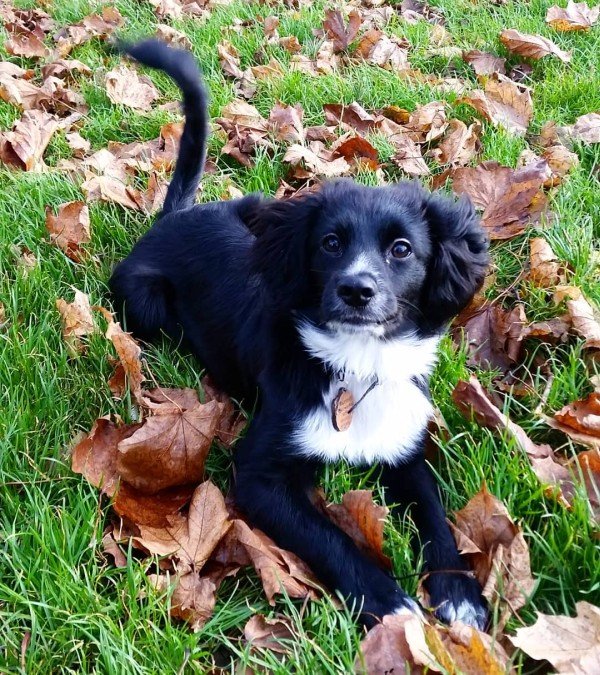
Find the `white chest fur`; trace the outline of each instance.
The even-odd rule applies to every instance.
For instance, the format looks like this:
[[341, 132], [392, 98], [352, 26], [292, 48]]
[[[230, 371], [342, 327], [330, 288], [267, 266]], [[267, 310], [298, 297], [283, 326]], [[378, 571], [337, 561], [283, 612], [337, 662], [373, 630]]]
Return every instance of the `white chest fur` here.
[[[432, 407], [427, 397], [414, 382], [412, 378], [426, 378], [435, 364], [438, 337], [421, 340], [411, 337], [390, 341], [384, 341], [373, 335], [332, 330], [327, 332], [305, 324], [299, 327], [302, 340], [311, 355], [328, 364], [334, 372], [344, 372], [344, 382], [334, 376], [328, 390], [324, 394], [322, 403], [297, 422], [294, 435], [304, 454], [328, 461], [343, 459], [353, 463], [395, 462], [408, 455], [432, 415]], [[379, 382], [355, 408], [350, 426], [346, 431], [336, 432], [332, 422], [331, 403], [342, 385], [351, 392], [355, 402], [361, 398], [376, 377]]]

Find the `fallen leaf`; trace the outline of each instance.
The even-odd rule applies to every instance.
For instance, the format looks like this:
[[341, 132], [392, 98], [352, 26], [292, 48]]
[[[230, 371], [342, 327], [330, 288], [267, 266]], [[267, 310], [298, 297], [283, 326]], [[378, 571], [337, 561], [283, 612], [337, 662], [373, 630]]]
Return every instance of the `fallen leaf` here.
[[20, 77], [16, 77], [10, 74], [6, 71], [0, 72], [0, 98], [5, 101], [23, 110], [29, 110], [45, 108], [49, 108], [51, 101], [51, 94], [47, 91], [43, 90], [29, 81]]
[[332, 104], [325, 104], [323, 107], [326, 123], [333, 126], [340, 125], [344, 131], [354, 130], [363, 135], [376, 127], [378, 122], [374, 116], [369, 113], [356, 101], [348, 105]]
[[568, 313], [574, 330], [581, 335], [585, 339], [584, 348], [600, 349], [600, 322], [597, 317], [595, 310], [582, 294], [580, 298], [567, 300], [566, 304]]
[[474, 49], [476, 50], [463, 51], [462, 56], [463, 60], [471, 66], [477, 75], [491, 75], [495, 73], [499, 73], [503, 75], [506, 73], [506, 59], [493, 54]]
[[178, 513], [168, 517], [169, 525], [160, 529], [143, 525], [139, 526], [140, 534], [134, 539], [150, 552], [162, 556], [170, 555], [179, 560], [180, 571], [200, 571], [217, 545], [232, 525], [220, 490], [208, 480], [197, 487], [192, 497], [187, 516]]
[[455, 522], [452, 526], [459, 549], [468, 559], [470, 565], [483, 589], [484, 596], [492, 603], [499, 603], [502, 609], [498, 623], [503, 627], [510, 613], [515, 613], [524, 606], [535, 585], [531, 572], [529, 551], [521, 530], [515, 525], [506, 508], [501, 502], [488, 492], [484, 485], [463, 509], [455, 513]]
[[185, 410], [153, 416], [146, 420], [143, 426], [119, 445], [117, 465], [120, 476], [134, 487], [144, 493], [152, 494], [166, 488], [199, 482], [203, 478], [205, 460], [216, 432], [223, 407], [216, 400], [189, 410]]
[[397, 72], [403, 71], [409, 69], [408, 54], [407, 44], [395, 37], [389, 37], [377, 29], [370, 29], [362, 37], [355, 52], [368, 63]]
[[448, 125], [445, 110], [446, 105], [444, 102], [434, 101], [418, 107], [410, 114], [406, 127], [415, 142], [422, 143], [427, 143], [435, 140], [443, 135]]
[[91, 242], [89, 211], [87, 205], [81, 201], [74, 201], [62, 204], [58, 208], [58, 214], [54, 215], [51, 207], [46, 207], [46, 228], [50, 235], [51, 243], [63, 250], [68, 257], [76, 262], [80, 262], [84, 253], [82, 245]]
[[536, 623], [532, 626], [518, 628], [515, 636], [508, 636], [512, 644], [523, 651], [533, 659], [547, 661], [560, 673], [576, 673], [581, 675], [596, 672], [600, 663], [600, 608], [582, 600], [576, 604], [576, 617], [561, 615], [555, 616], [538, 613]]
[[222, 118], [230, 121], [235, 125], [261, 131], [266, 131], [268, 127], [267, 122], [254, 106], [241, 99], [235, 99], [222, 108], [221, 114]]
[[341, 529], [349, 535], [363, 552], [372, 557], [381, 565], [387, 568], [391, 568], [391, 562], [389, 558], [383, 551], [383, 537], [384, 525], [388, 512], [387, 507], [376, 505], [373, 501], [371, 490], [356, 490], [347, 492], [343, 495], [341, 504], [330, 504], [324, 509], [324, 513]]
[[526, 132], [533, 115], [533, 108], [531, 94], [528, 88], [521, 87], [509, 79], [496, 73], [487, 79], [483, 90], [472, 90], [469, 95], [458, 100], [473, 107], [486, 119], [496, 125], [502, 126], [510, 132], [522, 135]]
[[138, 424], [132, 425], [116, 424], [107, 418], [99, 418], [95, 422], [89, 434], [75, 445], [72, 452], [71, 463], [72, 471], [83, 475], [93, 486], [100, 488], [103, 493], [110, 497], [115, 493], [119, 479], [116, 467], [117, 451], [118, 442], [125, 439], [136, 431], [141, 426]]
[[378, 151], [372, 144], [363, 137], [351, 135], [350, 137], [343, 137], [331, 146], [334, 155], [345, 158], [348, 162], [359, 162], [361, 165], [366, 166], [372, 170], [376, 170], [379, 165]]
[[446, 134], [437, 147], [430, 151], [430, 155], [441, 165], [464, 166], [471, 162], [479, 151], [481, 145], [480, 138], [482, 128], [480, 123], [476, 121], [467, 127], [461, 120], [455, 119], [451, 119], [448, 124]]
[[87, 65], [76, 59], [58, 59], [44, 65], [41, 70], [43, 78], [54, 77], [62, 79], [73, 79], [73, 73], [80, 73], [84, 75], [92, 75], [92, 70]]
[[590, 144], [600, 143], [600, 113], [596, 112], [592, 112], [579, 117], [573, 125], [561, 127], [557, 129], [570, 141], [577, 141]]
[[186, 388], [181, 389], [173, 388], [158, 387], [151, 390], [143, 390], [143, 406], [147, 409], [154, 415], [168, 415], [194, 409], [201, 404], [196, 389]]
[[556, 255], [546, 240], [540, 237], [535, 237], [530, 240], [530, 267], [528, 277], [535, 285], [542, 287], [554, 287], [559, 283], [560, 279], [561, 264], [558, 261]]
[[125, 568], [127, 565], [127, 559], [114, 537], [112, 525], [104, 534], [102, 540], [102, 550], [104, 554], [112, 556], [115, 568]]
[[[351, 168], [348, 162], [342, 157], [335, 158], [332, 152], [325, 149], [322, 143], [318, 141], [313, 141], [307, 146], [296, 144], [290, 146], [287, 150], [283, 158], [283, 162], [289, 163], [294, 167], [304, 166], [302, 177], [314, 176], [333, 177], [345, 175], [349, 173]], [[304, 175], [307, 170], [308, 174]]]
[[284, 654], [290, 652], [290, 647], [281, 641], [284, 640], [292, 640], [296, 638], [291, 621], [286, 617], [275, 619], [268, 618], [263, 615], [254, 615], [247, 622], [243, 630], [245, 639], [253, 649], [266, 649], [275, 652]]
[[532, 164], [516, 170], [502, 166], [493, 161], [487, 161], [474, 168], [468, 167], [457, 168], [452, 172], [453, 190], [458, 194], [467, 194], [478, 209], [483, 209], [482, 224], [490, 239], [508, 239], [524, 232], [528, 224], [537, 220], [545, 208], [546, 198], [542, 190], [544, 182], [552, 175], [546, 162], [542, 160], [536, 164]]
[[196, 572], [192, 571], [184, 574], [178, 575], [173, 578], [169, 575], [148, 575], [148, 582], [160, 592], [169, 592], [169, 611], [171, 616], [184, 621], [188, 623], [194, 632], [199, 631], [212, 615], [216, 602], [216, 596], [217, 586], [212, 579], [199, 576]]
[[600, 521], [600, 449], [596, 448], [588, 451], [581, 452], [575, 457], [575, 463], [581, 473], [592, 511], [596, 521]]
[[106, 73], [105, 80], [107, 94], [112, 103], [119, 104], [138, 110], [147, 111], [151, 109], [152, 105], [160, 96], [150, 78], [144, 75], [140, 75], [136, 70], [123, 65], [119, 65], [114, 69]]
[[57, 299], [56, 304], [57, 309], [61, 316], [63, 327], [63, 337], [71, 353], [75, 355], [84, 351], [84, 347], [81, 338], [95, 332], [95, 326], [93, 320], [89, 298], [86, 294], [76, 289], [73, 302], [68, 303], [62, 298]]
[[311, 572], [305, 563], [291, 553], [279, 548], [272, 540], [259, 530], [250, 528], [244, 521], [237, 519], [233, 521], [233, 532], [238, 542], [245, 550], [261, 579], [267, 600], [271, 605], [275, 605], [274, 596], [278, 593], [286, 592], [290, 598], [312, 598], [316, 597], [314, 588], [318, 588]]
[[563, 62], [568, 63], [571, 59], [571, 54], [562, 50], [553, 42], [550, 39], [537, 35], [524, 34], [514, 29], [508, 29], [501, 32], [500, 36], [500, 40], [505, 47], [510, 53], [536, 60], [548, 55], [552, 55], [556, 56]]
[[83, 158], [89, 151], [91, 147], [91, 143], [77, 132], [72, 132], [65, 135], [65, 139], [70, 148], [73, 150], [73, 156], [77, 158]]
[[305, 139], [305, 134], [303, 126], [303, 111], [299, 103], [293, 106], [281, 103], [277, 103], [271, 110], [268, 120], [268, 127], [275, 133], [275, 137], [277, 141], [288, 143], [303, 143]]
[[221, 68], [225, 75], [235, 78], [240, 78], [244, 75], [241, 69], [241, 64], [238, 51], [228, 40], [217, 44], [217, 51]]
[[108, 175], [98, 176], [99, 175], [87, 174], [85, 182], [80, 186], [88, 202], [97, 201], [101, 201], [120, 204], [121, 206], [135, 210], [140, 210], [143, 200], [140, 192], [134, 188], [125, 184], [123, 181]]
[[285, 36], [278, 39], [278, 44], [291, 54], [297, 54], [301, 51], [302, 47], [298, 40], [297, 36]]
[[[163, 528], [170, 525], [169, 518], [177, 513], [190, 502], [195, 486], [189, 485], [166, 489], [151, 495], [147, 495], [137, 490], [121, 479], [117, 492], [113, 497], [112, 506], [117, 515], [126, 519], [137, 526], [143, 525], [158, 528]], [[115, 465], [117, 460], [117, 455], [115, 451]]]
[[569, 150], [561, 144], [557, 144], [544, 149], [541, 156], [548, 163], [553, 175], [552, 185], [557, 185], [561, 183], [563, 178], [579, 164], [579, 159], [577, 155]]
[[53, 115], [40, 110], [26, 110], [20, 120], [14, 124], [12, 131], [0, 132], [0, 161], [26, 171], [40, 171], [44, 169], [43, 154], [53, 135], [59, 127], [59, 123]]
[[43, 33], [40, 35], [18, 24], [12, 23], [5, 23], [4, 25], [10, 39], [4, 45], [7, 52], [14, 56], [20, 56], [30, 58], [42, 58], [48, 55], [49, 51], [43, 43]]
[[397, 150], [390, 160], [410, 176], [424, 176], [430, 173], [429, 169], [423, 158], [421, 148], [411, 137], [410, 132], [405, 131], [403, 134], [394, 134], [391, 140]]
[[569, 0], [565, 9], [555, 5], [548, 8], [545, 19], [548, 24], [558, 31], [587, 31], [597, 22], [600, 15], [600, 7], [590, 8], [586, 2], [577, 3]]
[[334, 52], [339, 52], [346, 51], [348, 47], [355, 39], [361, 24], [361, 18], [357, 11], [351, 11], [348, 16], [348, 23], [346, 24], [340, 11], [331, 9], [326, 11], [326, 17], [323, 23], [323, 27], [333, 43]]
[[185, 33], [170, 26], [165, 24], [158, 24], [156, 27], [156, 37], [162, 41], [182, 49], [191, 50], [193, 45]]
[[577, 443], [583, 444], [593, 448], [600, 449], [600, 392], [593, 392], [584, 399], [570, 403], [554, 414], [553, 418], [545, 418], [550, 426], [561, 431], [569, 436]]

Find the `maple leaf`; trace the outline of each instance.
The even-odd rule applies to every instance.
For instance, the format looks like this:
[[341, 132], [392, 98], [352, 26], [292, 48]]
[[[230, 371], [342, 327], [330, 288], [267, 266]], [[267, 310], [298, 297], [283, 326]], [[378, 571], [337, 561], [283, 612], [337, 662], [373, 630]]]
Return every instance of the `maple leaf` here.
[[350, 135], [349, 137], [343, 137], [337, 140], [330, 148], [336, 157], [342, 157], [351, 162], [356, 162], [363, 166], [365, 166], [372, 170], [376, 170], [379, 165], [378, 151], [371, 143], [361, 136]]
[[468, 194], [475, 206], [483, 210], [482, 225], [491, 239], [508, 239], [524, 232], [528, 224], [538, 219], [545, 208], [546, 198], [542, 190], [545, 181], [551, 176], [551, 171], [544, 159], [516, 170], [499, 165], [497, 162], [487, 161], [474, 168], [468, 167], [457, 168], [452, 172], [453, 190], [458, 194]]
[[556, 56], [562, 61], [566, 63], [570, 61], [571, 57], [570, 53], [563, 51], [553, 42], [550, 39], [537, 35], [524, 34], [514, 29], [506, 29], [500, 35], [500, 40], [507, 50], [512, 53], [517, 55], [536, 60], [548, 55], [552, 55]]
[[89, 297], [75, 288], [75, 297], [72, 303], [68, 303], [62, 298], [57, 299], [56, 306], [61, 316], [63, 324], [63, 337], [71, 354], [76, 355], [84, 351], [84, 347], [81, 338], [95, 332], [95, 329]]
[[502, 126], [511, 132], [521, 135], [525, 134], [533, 115], [533, 106], [530, 92], [528, 88], [521, 87], [511, 80], [496, 73], [486, 80], [483, 90], [472, 90], [469, 95], [458, 100], [473, 107], [486, 119], [496, 125]]
[[196, 632], [200, 630], [212, 615], [216, 602], [216, 596], [217, 586], [213, 580], [207, 577], [200, 576], [192, 571], [184, 574], [179, 574], [175, 576], [150, 574], [147, 578], [149, 582], [157, 591], [169, 594], [169, 613], [173, 617], [187, 622], [192, 630]]
[[107, 94], [112, 103], [119, 104], [138, 110], [146, 111], [151, 109], [152, 105], [160, 96], [151, 79], [147, 76], [138, 74], [137, 70], [121, 65], [105, 74], [106, 90]]
[[326, 11], [326, 17], [323, 23], [323, 27], [333, 43], [334, 52], [341, 52], [346, 50], [356, 37], [361, 23], [361, 18], [357, 11], [352, 10], [348, 16], [348, 23], [346, 24], [340, 11], [331, 9]]
[[538, 613], [536, 623], [532, 626], [517, 629], [515, 636], [509, 636], [511, 643], [536, 660], [549, 661], [558, 673], [595, 673], [600, 665], [600, 608], [581, 600], [576, 605], [576, 617], [571, 617], [562, 615], [554, 616]]
[[44, 169], [43, 154], [52, 137], [59, 127], [59, 123], [53, 115], [40, 110], [26, 110], [20, 120], [14, 124], [12, 131], [0, 133], [0, 161], [6, 164], [15, 166], [26, 171], [40, 171]]
[[76, 262], [80, 262], [84, 251], [81, 245], [91, 242], [89, 212], [88, 207], [83, 201], [74, 201], [59, 205], [56, 217], [52, 212], [51, 207], [46, 207], [46, 227], [50, 235], [51, 243], [63, 250], [68, 257]]
[[179, 561], [179, 570], [183, 572], [201, 570], [218, 544], [232, 525], [221, 491], [209, 480], [198, 486], [194, 492], [189, 507], [189, 513], [185, 516], [178, 513], [167, 517], [168, 525], [164, 527], [139, 526], [140, 534], [134, 539], [151, 553], [172, 556]]
[[587, 31], [597, 22], [600, 15], [600, 7], [590, 8], [586, 2], [577, 3], [572, 0], [569, 0], [566, 8], [562, 8], [555, 5], [548, 8], [545, 19], [548, 24], [558, 31]]

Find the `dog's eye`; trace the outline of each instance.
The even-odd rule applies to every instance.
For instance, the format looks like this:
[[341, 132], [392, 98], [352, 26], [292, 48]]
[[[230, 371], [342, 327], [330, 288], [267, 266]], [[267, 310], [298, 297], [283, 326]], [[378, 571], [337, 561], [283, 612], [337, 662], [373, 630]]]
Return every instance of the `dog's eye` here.
[[397, 239], [392, 245], [390, 252], [394, 258], [401, 259], [409, 257], [412, 253], [412, 249], [411, 245], [409, 241], [405, 239]]
[[341, 243], [339, 238], [334, 234], [328, 234], [323, 238], [322, 243], [322, 249], [328, 253], [336, 254], [341, 251]]

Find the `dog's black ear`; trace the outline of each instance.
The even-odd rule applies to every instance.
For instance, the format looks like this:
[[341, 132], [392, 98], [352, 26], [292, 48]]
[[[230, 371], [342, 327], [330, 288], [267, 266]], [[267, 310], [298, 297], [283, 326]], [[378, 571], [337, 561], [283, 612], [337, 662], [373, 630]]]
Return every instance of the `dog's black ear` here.
[[274, 304], [280, 308], [291, 309], [299, 306], [310, 288], [310, 276], [307, 263], [308, 253], [308, 238], [312, 224], [322, 201], [319, 194], [309, 194], [296, 198], [264, 202], [256, 208], [248, 225], [256, 238], [251, 253], [251, 265], [254, 272], [260, 274], [264, 281]]
[[457, 201], [436, 193], [424, 197], [424, 213], [429, 226], [432, 245], [432, 256], [424, 288], [423, 306], [427, 308], [427, 313], [439, 327], [447, 323], [465, 307], [482, 284], [489, 264], [488, 242], [471, 201], [465, 195]]

